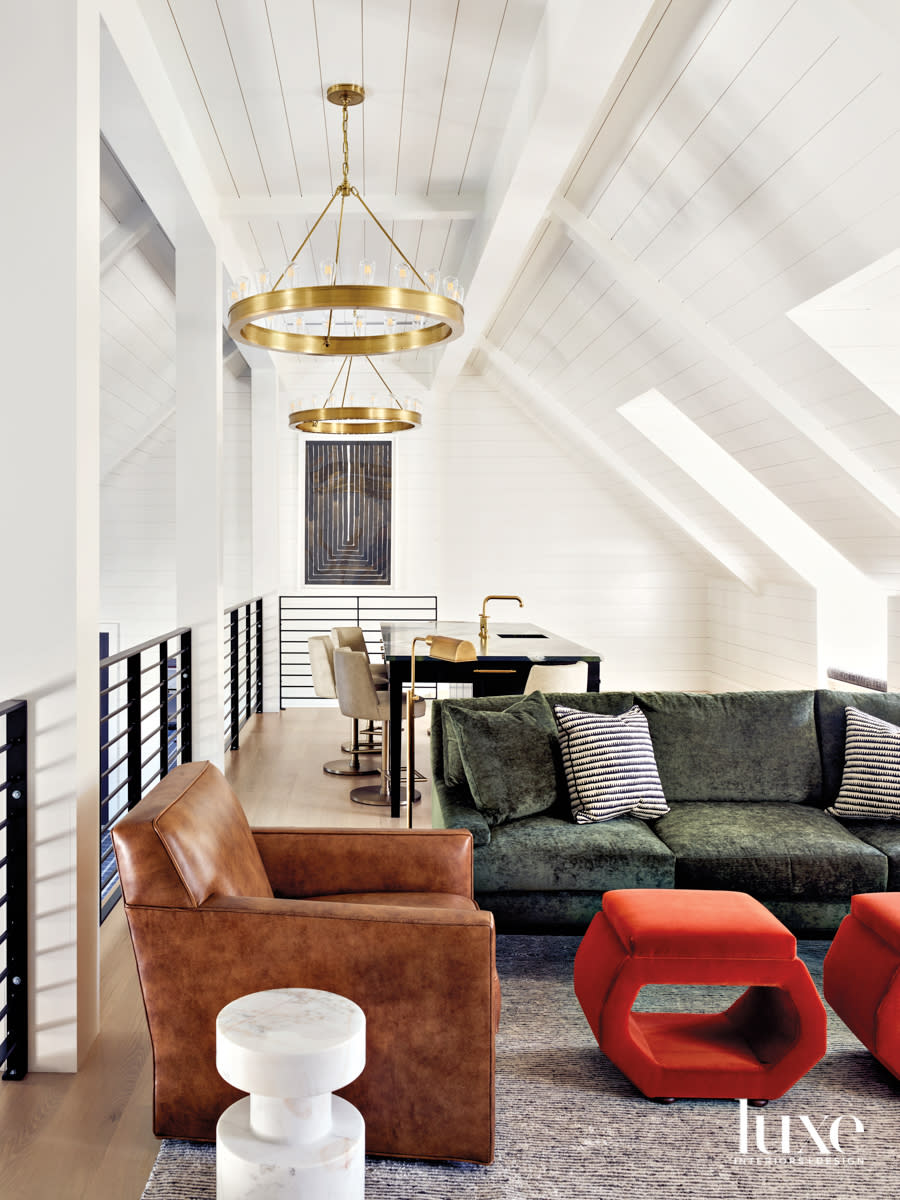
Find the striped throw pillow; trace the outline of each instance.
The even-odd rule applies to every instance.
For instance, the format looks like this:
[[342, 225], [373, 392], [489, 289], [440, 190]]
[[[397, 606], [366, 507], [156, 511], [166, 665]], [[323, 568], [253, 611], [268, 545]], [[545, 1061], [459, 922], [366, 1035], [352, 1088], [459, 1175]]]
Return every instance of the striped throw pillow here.
[[660, 781], [646, 717], [636, 704], [619, 716], [590, 713], [557, 705], [554, 710], [558, 728], [562, 759], [575, 823], [590, 823], [609, 820], [628, 812], [645, 820], [659, 817], [669, 811]]
[[900, 819], [900, 727], [852, 707], [846, 707], [845, 761], [841, 787], [834, 805], [828, 812], [839, 817], [882, 819]]

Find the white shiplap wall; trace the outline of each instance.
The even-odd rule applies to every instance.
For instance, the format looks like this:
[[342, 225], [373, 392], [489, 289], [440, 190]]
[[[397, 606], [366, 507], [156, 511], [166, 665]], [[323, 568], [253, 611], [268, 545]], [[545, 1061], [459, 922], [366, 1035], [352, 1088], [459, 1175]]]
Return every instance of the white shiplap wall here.
[[812, 688], [817, 686], [816, 596], [814, 589], [802, 584], [769, 584], [754, 593], [737, 581], [711, 580], [708, 587], [709, 690]]
[[[496, 603], [494, 619], [525, 620], [555, 630], [604, 654], [602, 677], [604, 687], [705, 687], [705, 627], [706, 577], [698, 561], [672, 546], [664, 535], [641, 520], [617, 494], [618, 488], [578, 467], [511, 403], [479, 375], [464, 375], [440, 409], [427, 402], [421, 430], [394, 438], [394, 581], [386, 593], [437, 593], [441, 618], [476, 620], [484, 595], [495, 591], [521, 594], [527, 607]], [[289, 588], [302, 579], [302, 539], [297, 517], [302, 511], [302, 457], [296, 448], [281, 458], [295, 478], [283, 477], [282, 546], [283, 580]]]
[[[175, 568], [177, 523], [175, 504], [175, 322], [173, 294], [139, 250], [131, 250], [101, 280], [101, 401], [102, 405], [101, 482], [101, 624], [113, 628], [119, 648], [126, 648], [171, 630], [177, 625]], [[223, 562], [225, 607], [251, 598], [251, 549], [250, 400], [248, 375], [236, 377], [226, 368], [223, 378]], [[101, 206], [101, 227], [113, 227], [108, 211]]]
[[223, 591], [225, 608], [250, 600], [252, 591], [252, 506], [250, 376], [246, 374], [236, 378], [226, 368], [223, 379]]
[[889, 690], [900, 691], [900, 596], [891, 596], [888, 601], [888, 669], [887, 680]]

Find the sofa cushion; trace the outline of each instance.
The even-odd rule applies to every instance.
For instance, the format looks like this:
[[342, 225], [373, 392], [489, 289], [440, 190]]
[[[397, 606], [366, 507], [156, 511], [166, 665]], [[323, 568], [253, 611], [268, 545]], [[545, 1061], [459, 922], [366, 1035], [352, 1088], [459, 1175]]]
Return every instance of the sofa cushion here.
[[612, 821], [579, 826], [542, 813], [520, 822], [512, 822], [492, 830], [490, 846], [475, 850], [475, 887], [477, 892], [512, 891], [560, 891], [603, 892], [612, 888], [633, 887], [674, 887], [674, 855], [643, 821], [628, 815]]
[[[441, 740], [443, 747], [443, 776], [447, 783], [454, 784], [466, 784], [466, 777], [459, 751], [456, 732], [452, 723], [453, 715], [457, 710], [485, 712], [501, 712], [520, 702], [524, 697], [517, 695], [504, 696], [490, 696], [440, 701]], [[588, 712], [619, 713], [630, 707], [634, 701], [633, 693], [609, 692], [583, 693], [546, 693], [546, 698], [550, 705], [559, 702]]]
[[845, 756], [846, 728], [846, 707], [853, 707], [896, 725], [900, 725], [900, 693], [875, 693], [822, 690], [815, 694], [815, 713], [821, 749], [823, 788], [822, 792], [824, 805], [833, 805], [841, 787]]
[[846, 827], [853, 836], [877, 849], [887, 857], [888, 865], [887, 890], [900, 892], [900, 821], [866, 820], [852, 819], [847, 821]]
[[887, 884], [887, 858], [879, 851], [855, 837], [838, 820], [817, 808], [776, 802], [687, 802], [676, 805], [654, 825], [654, 831], [676, 855], [675, 878], [677, 887], [745, 890], [759, 899], [800, 897], [805, 899], [834, 900], [865, 891], [883, 891]]
[[669, 805], [676, 801], [784, 801], [818, 803], [821, 792], [820, 764], [815, 725], [812, 690], [699, 694], [674, 692], [638, 693], [635, 700], [646, 714], [663, 789]]
[[644, 820], [658, 817], [668, 811], [659, 778], [646, 718], [636, 705], [620, 715], [588, 713], [556, 704], [553, 710], [558, 727], [562, 764], [573, 816], [578, 824], [609, 820], [629, 812]]
[[553, 714], [543, 694], [536, 692], [523, 697], [503, 711], [478, 711], [456, 706], [449, 719], [455, 733], [457, 747], [474, 804], [491, 826], [544, 811], [556, 803], [559, 773], [556, 728]]

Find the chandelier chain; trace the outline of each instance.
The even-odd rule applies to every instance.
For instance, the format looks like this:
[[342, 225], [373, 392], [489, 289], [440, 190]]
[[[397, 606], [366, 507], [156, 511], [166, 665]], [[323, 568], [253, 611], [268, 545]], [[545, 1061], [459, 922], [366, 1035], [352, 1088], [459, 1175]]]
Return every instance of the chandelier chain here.
[[343, 162], [342, 166], [343, 174], [343, 186], [346, 190], [348, 186], [349, 164], [348, 121], [348, 106], [344, 102], [343, 109], [342, 125], [343, 139]]

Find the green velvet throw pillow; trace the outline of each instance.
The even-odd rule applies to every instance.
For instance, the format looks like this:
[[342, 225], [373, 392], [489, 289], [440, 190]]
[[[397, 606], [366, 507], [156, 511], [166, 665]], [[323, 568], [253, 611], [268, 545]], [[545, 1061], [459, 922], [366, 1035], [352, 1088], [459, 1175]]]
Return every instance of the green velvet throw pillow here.
[[501, 711], [481, 711], [455, 706], [451, 716], [460, 756], [474, 804], [491, 827], [544, 811], [557, 801], [557, 764], [558, 748], [555, 719], [543, 693], [535, 691]]

